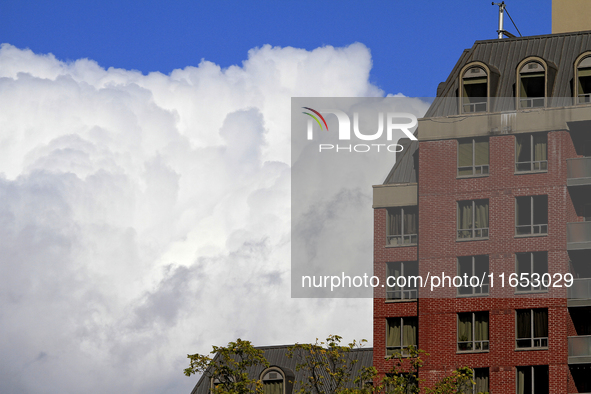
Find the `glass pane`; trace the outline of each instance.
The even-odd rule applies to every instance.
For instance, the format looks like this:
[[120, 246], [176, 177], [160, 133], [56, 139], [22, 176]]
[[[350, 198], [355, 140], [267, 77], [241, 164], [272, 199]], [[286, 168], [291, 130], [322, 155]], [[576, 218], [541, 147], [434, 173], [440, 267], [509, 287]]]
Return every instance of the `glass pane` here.
[[543, 195], [541, 196], [533, 196], [534, 204], [534, 213], [533, 224], [548, 224], [548, 195]]
[[[517, 338], [528, 338], [527, 345], [526, 347], [529, 347], [529, 338], [531, 338], [532, 331], [531, 330], [531, 310], [527, 309], [528, 310], [517, 310], [516, 316], [517, 320]], [[518, 343], [519, 345], [519, 340]]]
[[472, 201], [463, 201], [458, 203], [458, 229], [472, 229]]
[[[458, 156], [458, 163], [459, 167], [472, 167], [473, 163], [472, 140], [463, 140], [459, 141]], [[471, 174], [471, 169], [470, 172]]]
[[489, 144], [488, 140], [475, 140], [475, 166], [485, 165], [489, 165]]
[[520, 163], [525, 162], [531, 162], [531, 135], [521, 135], [516, 137], [516, 158], [517, 158], [516, 162]]

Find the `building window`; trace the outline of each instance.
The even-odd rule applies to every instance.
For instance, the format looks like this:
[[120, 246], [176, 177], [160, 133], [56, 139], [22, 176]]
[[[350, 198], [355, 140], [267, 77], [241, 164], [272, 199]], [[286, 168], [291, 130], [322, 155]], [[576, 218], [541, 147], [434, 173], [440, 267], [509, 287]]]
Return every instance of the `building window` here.
[[542, 235], [548, 234], [548, 195], [540, 195], [536, 196], [516, 197], [516, 235]]
[[418, 219], [417, 208], [416, 206], [409, 206], [411, 207], [391, 208], [386, 209], [388, 213], [387, 224], [387, 246], [405, 246], [416, 245], [418, 237], [417, 232], [417, 223]]
[[522, 109], [541, 107], [545, 107], [545, 99], [546, 73], [543, 65], [538, 62], [532, 61], [525, 64], [521, 69], [519, 73], [519, 85], [518, 96], [519, 108]]
[[465, 177], [489, 175], [489, 143], [488, 138], [472, 138], [459, 140], [458, 147], [458, 176]]
[[[489, 257], [486, 255], [481, 255], [477, 256], [466, 256], [458, 257], [458, 275], [463, 278], [465, 275], [468, 279], [462, 286], [458, 287], [458, 295], [472, 296], [477, 295], [488, 295], [489, 291]], [[470, 278], [474, 276], [479, 279], [478, 286], [470, 286]]]
[[489, 322], [488, 311], [478, 312], [458, 313], [458, 338], [457, 347], [459, 352], [480, 352], [489, 350]]
[[418, 324], [417, 317], [413, 317], [387, 318], [386, 349], [386, 355], [389, 356], [399, 353], [403, 355], [409, 354], [405, 351], [410, 345], [417, 347], [417, 328]]
[[576, 71], [577, 76], [576, 79], [576, 94], [578, 98], [578, 103], [581, 104], [591, 103], [591, 56], [587, 56], [582, 59], [578, 64]]
[[457, 235], [458, 239], [477, 239], [488, 238], [489, 234], [489, 217], [488, 200], [474, 200], [470, 201], [458, 201], [457, 226]]
[[516, 270], [518, 282], [518, 286], [516, 288], [516, 292], [543, 292], [547, 291], [547, 286], [552, 281], [548, 273], [548, 257], [547, 252], [536, 252], [516, 253]]
[[415, 262], [387, 262], [387, 275], [386, 282], [387, 286], [386, 295], [386, 300], [417, 300], [417, 294], [418, 263], [418, 262], [414, 261]]
[[516, 138], [516, 172], [547, 171], [548, 167], [547, 154], [547, 133], [535, 133], [537, 134], [517, 135]]
[[462, 77], [462, 86], [461, 90], [462, 94], [462, 112], [466, 113], [483, 112], [487, 111], [488, 91], [488, 79], [487, 72], [481, 67], [471, 67], [465, 71]]
[[541, 365], [539, 366], [525, 366], [517, 367], [517, 383], [516, 394], [549, 394], [549, 369], [547, 365]]
[[489, 394], [489, 368], [474, 368], [473, 371], [473, 378], [474, 384], [466, 383], [461, 389], [461, 394], [483, 394], [481, 393]]
[[516, 325], [517, 335], [516, 344], [518, 349], [525, 349], [548, 348], [548, 309], [525, 309], [523, 310], [516, 310]]

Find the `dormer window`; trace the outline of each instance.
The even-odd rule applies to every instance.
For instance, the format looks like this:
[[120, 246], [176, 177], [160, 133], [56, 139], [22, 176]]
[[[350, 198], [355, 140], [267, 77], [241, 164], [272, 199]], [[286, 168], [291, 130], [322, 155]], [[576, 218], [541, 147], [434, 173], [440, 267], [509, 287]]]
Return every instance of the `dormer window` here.
[[591, 103], [591, 55], [590, 55], [583, 58], [578, 64], [576, 70], [576, 89], [577, 103], [580, 104]]
[[280, 368], [272, 367], [265, 370], [262, 374], [263, 394], [284, 394], [284, 378], [283, 373]]
[[518, 108], [523, 109], [541, 107], [545, 106], [545, 100], [546, 96], [545, 92], [546, 88], [546, 71], [543, 65], [537, 61], [529, 61], [521, 67], [519, 71], [518, 86]]
[[488, 76], [486, 70], [478, 65], [467, 69], [462, 76], [461, 97], [462, 113], [487, 112], [488, 96]]

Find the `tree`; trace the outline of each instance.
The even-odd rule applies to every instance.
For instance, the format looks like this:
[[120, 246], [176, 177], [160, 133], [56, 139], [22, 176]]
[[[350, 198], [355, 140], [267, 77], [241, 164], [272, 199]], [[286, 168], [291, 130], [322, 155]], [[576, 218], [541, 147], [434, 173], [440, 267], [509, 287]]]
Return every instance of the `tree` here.
[[296, 371], [305, 371], [308, 379], [300, 382], [297, 393], [302, 394], [327, 394], [342, 393], [345, 389], [353, 384], [362, 384], [359, 382], [355, 382], [356, 376], [353, 375], [354, 366], [358, 362], [353, 351], [362, 347], [366, 340], [354, 341], [345, 346], [340, 345], [342, 337], [335, 335], [330, 335], [325, 341], [319, 342], [317, 338], [315, 344], [296, 344], [289, 349], [288, 357], [297, 359]]
[[[398, 353], [389, 357], [394, 361], [392, 369], [384, 376], [379, 376], [376, 367], [355, 367], [358, 362], [355, 350], [361, 349], [366, 340], [354, 341], [346, 345], [341, 345], [342, 337], [332, 334], [324, 341], [317, 340], [312, 344], [297, 344], [289, 348], [288, 355], [296, 360], [296, 371], [301, 371], [305, 379], [294, 382], [294, 394], [448, 394], [471, 393], [474, 382], [472, 378], [472, 370], [467, 367], [458, 368], [448, 376], [439, 381], [431, 388], [420, 389], [420, 383], [425, 380], [419, 378], [419, 371], [424, 363], [421, 356], [429, 354], [412, 346], [405, 349], [404, 354]], [[214, 380], [214, 394], [263, 394], [263, 384], [259, 379], [249, 376], [249, 369], [258, 366], [265, 368], [269, 366], [262, 350], [254, 348], [249, 341], [238, 339], [224, 347], [213, 346], [212, 357], [198, 354], [188, 355], [191, 367], [184, 370], [186, 376], [202, 372], [207, 378]]]
[[248, 369], [252, 367], [259, 366], [268, 367], [269, 363], [264, 357], [264, 352], [253, 347], [250, 341], [244, 341], [238, 338], [235, 342], [231, 342], [225, 347], [221, 347], [213, 346], [213, 350], [209, 353], [214, 356], [195, 354], [186, 356], [190, 359], [190, 367], [184, 370], [185, 376], [190, 376], [194, 374], [202, 373], [209, 379], [213, 380], [215, 394], [245, 394], [262, 393], [262, 383], [260, 380], [251, 378], [248, 373]]

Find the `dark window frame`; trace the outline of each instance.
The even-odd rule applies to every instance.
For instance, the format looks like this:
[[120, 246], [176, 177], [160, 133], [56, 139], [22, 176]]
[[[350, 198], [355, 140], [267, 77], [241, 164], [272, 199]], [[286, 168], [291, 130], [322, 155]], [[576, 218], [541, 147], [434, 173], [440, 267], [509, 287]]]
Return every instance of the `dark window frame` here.
[[[404, 206], [402, 207], [391, 207], [387, 208], [386, 233], [386, 247], [397, 247], [416, 246], [418, 243], [418, 210], [417, 206]], [[416, 229], [415, 233], [405, 234], [405, 221], [406, 216], [405, 211], [406, 209], [410, 210], [414, 210], [415, 220], [414, 226]], [[391, 217], [396, 215], [398, 212], [400, 215], [400, 228], [399, 230], [400, 234], [391, 234]], [[397, 243], [393, 243], [396, 239]]]
[[[458, 276], [463, 277], [464, 273], [468, 274], [468, 278], [475, 276], [479, 277], [479, 279], [481, 286], [474, 287], [469, 285], [457, 287], [457, 296], [460, 297], [488, 296], [490, 289], [489, 283], [490, 263], [489, 255], [474, 255], [470, 256], [457, 256], [457, 270]], [[486, 269], [483, 281], [479, 273], [476, 272], [477, 259], [480, 259], [486, 257]], [[461, 271], [461, 259], [463, 260], [470, 259], [470, 272], [465, 272]]]
[[[457, 171], [457, 178], [483, 177], [489, 176], [490, 162], [490, 140], [486, 137], [480, 137], [474, 138], [462, 139], [458, 140]], [[467, 143], [465, 142], [470, 141], [472, 146], [471, 150], [472, 152], [472, 158], [470, 166], [460, 166], [461, 148], [462, 143]], [[481, 143], [483, 142], [486, 141], [487, 149], [487, 164], [476, 165], [477, 160], [476, 153], [476, 143]], [[462, 171], [466, 171], [471, 169], [471, 174], [461, 174]]]
[[[489, 352], [490, 348], [490, 317], [488, 311], [479, 311], [475, 312], [458, 312], [457, 315], [457, 353], [476, 353]], [[460, 340], [460, 327], [461, 315], [465, 316], [470, 315], [471, 319], [471, 334], [472, 340]], [[476, 340], [476, 321], [477, 315], [486, 315], [487, 329], [487, 339], [482, 339]], [[462, 349], [462, 345], [464, 345], [465, 349]]]
[[[465, 200], [457, 201], [457, 223], [456, 240], [462, 241], [471, 240], [484, 240], [489, 238], [489, 226], [485, 227], [476, 227], [476, 211], [477, 203], [486, 201], [487, 213], [486, 223], [490, 225], [489, 199], [477, 199], [475, 200]], [[471, 203], [471, 207], [472, 215], [470, 227], [466, 228], [461, 227], [460, 219], [461, 215], [460, 211], [464, 203]]]
[[[530, 133], [526, 134], [515, 135], [515, 174], [524, 173], [529, 173], [548, 172], [548, 133]], [[520, 152], [518, 152], [519, 140], [524, 140], [529, 137], [529, 160], [525, 161], [518, 161]], [[545, 151], [544, 155], [545, 159], [535, 160], [536, 156], [536, 144], [541, 142], [536, 140], [536, 138], [542, 135], [545, 136]], [[522, 141], [520, 145], [524, 145]]]
[[[548, 235], [548, 195], [533, 195], [531, 196], [519, 196], [515, 197], [515, 236], [519, 237], [538, 236], [543, 236]], [[530, 210], [529, 215], [529, 224], [519, 224], [519, 202], [529, 198], [529, 206]], [[544, 208], [544, 203], [539, 200], [545, 199], [545, 210], [546, 223], [542, 223], [538, 224], [534, 223], [536, 217], [540, 216], [540, 213], [535, 211]], [[539, 208], [541, 203], [543, 208]]]
[[[416, 265], [416, 269], [412, 270], [417, 272], [409, 275], [418, 276], [418, 261], [402, 261], [400, 262], [386, 262], [386, 301], [416, 301], [418, 298], [418, 286], [413, 287], [409, 286], [408, 275], [404, 272], [408, 270], [404, 266], [412, 264]], [[397, 290], [391, 290], [396, 288], [396, 286], [392, 287], [388, 285], [388, 277], [395, 275], [390, 275], [392, 269], [391, 270], [391, 266], [395, 264], [400, 264], [400, 269], [401, 275], [398, 276], [404, 276], [406, 279], [406, 285], [401, 287]], [[396, 297], [396, 293], [400, 293], [400, 297]], [[394, 296], [390, 296], [393, 292]], [[409, 269], [411, 267], [406, 267]]]
[[[519, 309], [515, 310], [515, 326], [516, 350], [547, 350], [549, 341], [548, 332], [548, 322], [549, 314], [547, 308], [534, 308], [532, 309]], [[529, 312], [530, 317], [529, 330], [530, 331], [527, 337], [519, 337], [519, 323], [520, 325], [519, 316], [519, 312], [525, 312]], [[535, 312], [545, 312], [545, 320], [546, 324], [545, 329], [546, 336], [536, 336], [535, 334], [536, 328], [541, 329], [535, 320]], [[529, 346], [523, 346], [528, 345], [525, 341], [529, 341]]]
[[[393, 356], [400, 354], [404, 357], [409, 356], [409, 354], [406, 350], [410, 346], [418, 347], [418, 316], [405, 316], [403, 317], [392, 317], [386, 318], [386, 357]], [[390, 321], [395, 322], [394, 321], [398, 320], [400, 325], [400, 346], [388, 346], [388, 330], [390, 326]], [[415, 344], [404, 345], [404, 319], [414, 320], [415, 338]], [[410, 322], [406, 325], [412, 325]]]

